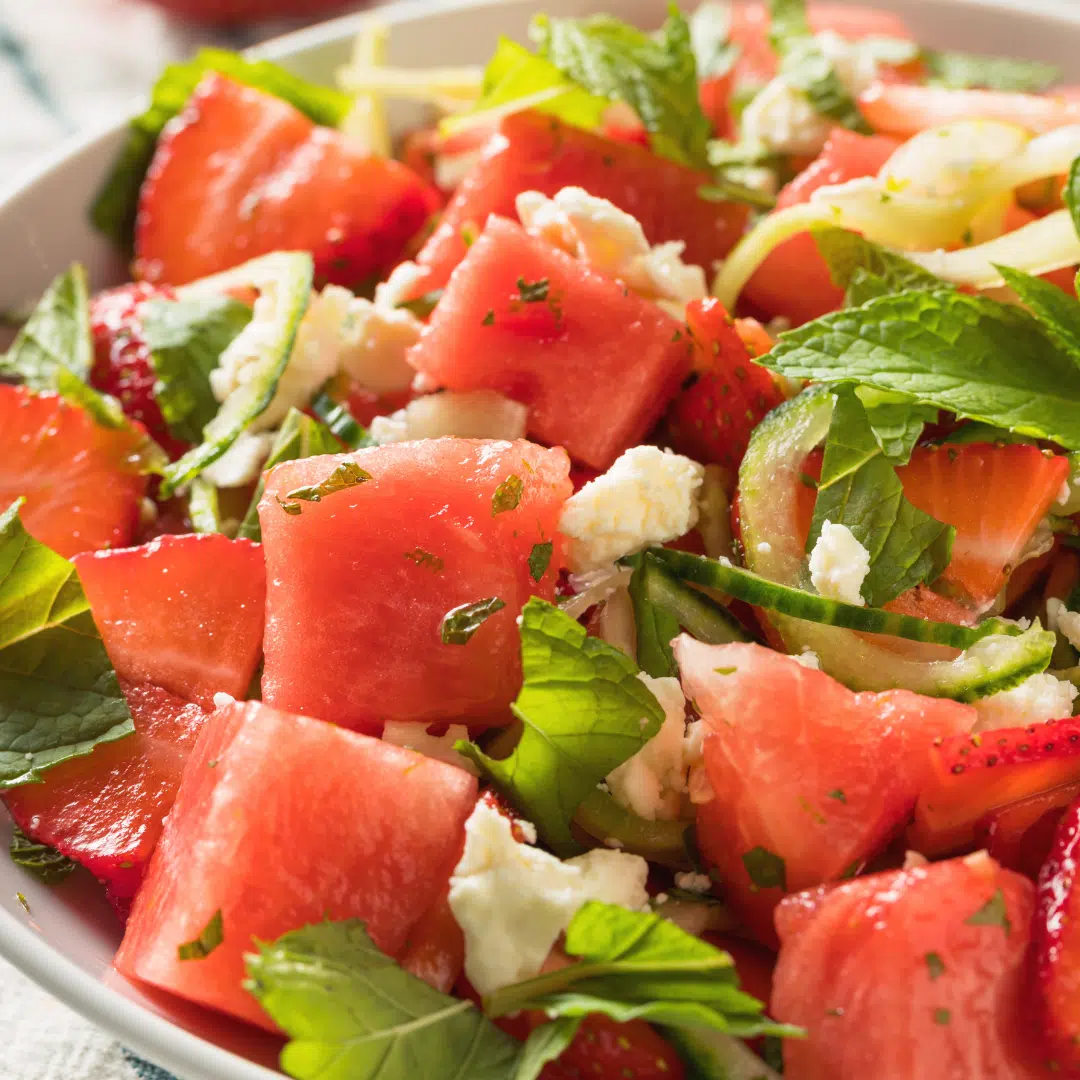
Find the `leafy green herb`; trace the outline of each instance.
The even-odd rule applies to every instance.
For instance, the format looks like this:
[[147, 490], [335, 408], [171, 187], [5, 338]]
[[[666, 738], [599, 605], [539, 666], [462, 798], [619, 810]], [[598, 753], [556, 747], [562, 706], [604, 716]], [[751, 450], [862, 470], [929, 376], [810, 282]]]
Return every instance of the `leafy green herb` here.
[[786, 891], [786, 866], [784, 860], [779, 856], [761, 846], [758, 846], [743, 854], [742, 861], [753, 886], [758, 889], [777, 888]]
[[904, 495], [902, 485], [874, 434], [861, 401], [850, 387], [839, 387], [826, 443], [807, 551], [812, 551], [826, 521], [846, 526], [870, 554], [870, 568], [860, 590], [867, 603], [879, 607], [916, 585], [937, 580], [949, 562], [955, 530], [913, 506]]
[[[340, 452], [341, 446], [330, 430], [319, 421], [293, 408], [286, 416], [277, 434], [264, 468], [264, 472], [283, 461], [294, 460]], [[259, 523], [258, 506], [264, 492], [264, 480], [260, 478], [254, 495], [238, 532], [238, 537], [259, 542], [261, 538], [261, 528]]]
[[773, 350], [758, 359], [758, 363], [789, 376], [827, 383], [855, 382], [904, 395], [909, 401], [929, 405], [1014, 431], [1059, 442], [1068, 449], [1080, 448], [1080, 366], [1058, 349], [1035, 318], [1018, 307], [953, 291], [907, 291], [874, 299], [858, 308], [834, 313], [782, 335]]
[[925, 954], [925, 960], [931, 981], [936, 981], [939, 977], [945, 973], [945, 965], [940, 956], [937, 952], [929, 952]]
[[494, 325], [495, 319], [495, 314], [494, 309], [489, 309], [482, 320], [481, 325], [486, 327], [489, 326]]
[[203, 49], [190, 60], [166, 67], [153, 89], [149, 108], [131, 122], [126, 142], [90, 211], [91, 220], [97, 229], [122, 246], [129, 246], [132, 238], [139, 190], [153, 155], [157, 140], [166, 123], [183, 109], [193, 91], [207, 72], [216, 71], [289, 102], [318, 124], [336, 127], [353, 106], [352, 98], [335, 90], [306, 82], [269, 61], [249, 61], [235, 53], [219, 49]]
[[549, 279], [543, 278], [531, 283], [526, 281], [522, 276], [516, 280], [519, 297], [522, 303], [529, 303], [544, 302], [548, 299], [549, 291]]
[[934, 1018], [936, 1024], [943, 1025], [948, 1025], [951, 1020], [951, 1011], [946, 1008], [937, 1008], [934, 1012]]
[[202, 534], [223, 532], [217, 488], [202, 476], [193, 480], [189, 497], [188, 512], [194, 532]]
[[552, 1021], [541, 1025], [533, 1030], [528, 1037], [523, 1048], [513, 1076], [513, 1080], [537, 1080], [545, 1064], [558, 1058], [573, 1040], [579, 1029], [582, 1021], [581, 1017], [560, 1017]]
[[0, 375], [17, 378], [31, 388], [37, 390], [54, 390], [57, 369], [66, 369], [83, 382], [88, 377], [93, 363], [93, 349], [90, 326], [86, 272], [80, 264], [75, 263], [52, 281], [16, 337], [7, 353], [0, 358]]
[[46, 885], [55, 885], [67, 878], [76, 868], [77, 864], [53, 848], [29, 839], [18, 826], [14, 826], [10, 846], [10, 856], [15, 863], [34, 875]]
[[773, 209], [776, 204], [776, 196], [770, 193], [740, 182], [730, 175], [720, 172], [714, 177], [713, 182], [698, 189], [698, 196], [708, 201], [721, 202], [741, 202], [758, 210], [767, 211]]
[[182, 961], [201, 960], [209, 956], [224, 941], [223, 918], [220, 908], [211, 918], [205, 927], [194, 940], [179, 945], [177, 951], [178, 959]]
[[859, 306], [878, 296], [909, 290], [933, 290], [950, 288], [947, 284], [918, 265], [854, 232], [834, 226], [818, 226], [811, 231], [817, 247], [827, 265], [833, 284], [846, 291], [845, 304], [848, 308]]
[[243, 335], [255, 325], [251, 323], [233, 343], [235, 348], [248, 347], [251, 353], [252, 376], [233, 389], [202, 433], [202, 442], [165, 469], [160, 497], [167, 498], [224, 454], [254, 419], [264, 412], [273, 399], [280, 379], [288, 363], [299, 326], [310, 299], [314, 270], [313, 257], [307, 252], [276, 252], [258, 258], [214, 278], [205, 279], [197, 286], [200, 292], [216, 294], [240, 283], [274, 289], [274, 307], [254, 333], [246, 340]]
[[699, 104], [697, 71], [689, 27], [684, 17], [673, 4], [661, 30], [651, 35], [609, 15], [597, 15], [575, 20], [536, 15], [529, 32], [541, 56], [589, 93], [604, 100], [624, 102], [637, 115], [650, 135], [651, 147], [657, 154], [689, 165], [703, 166], [712, 129]]
[[154, 388], [154, 396], [173, 436], [187, 442], [199, 442], [204, 428], [216, 415], [219, 405], [211, 389], [209, 375], [217, 366], [220, 355], [251, 319], [251, 307], [227, 296], [207, 296], [172, 301], [157, 298], [144, 303], [140, 310], [143, 332], [157, 379]]
[[738, 989], [738, 978], [730, 955], [651, 912], [631, 912], [620, 906], [591, 901], [579, 909], [566, 932], [565, 951], [579, 962], [493, 992], [483, 1002], [488, 1015], [501, 1016], [523, 1009], [540, 1009], [555, 1017], [580, 1017], [592, 1013], [602, 1013], [619, 1022], [640, 1019], [675, 1027], [709, 1028], [748, 1038], [763, 1034], [798, 1035], [800, 1030], [774, 1023], [762, 1015], [762, 1003]]
[[770, 19], [769, 41], [780, 59], [780, 71], [793, 86], [804, 94], [817, 112], [852, 130], [870, 134], [870, 128], [858, 110], [856, 103], [814, 37], [807, 17], [805, 0], [768, 0]]
[[987, 902], [964, 921], [968, 925], [983, 925], [1000, 927], [1008, 937], [1011, 932], [1012, 925], [1007, 915], [1006, 903], [1002, 889], [998, 888]]
[[1063, 192], [1063, 199], [1070, 213], [1075, 231], [1080, 235], [1080, 156], [1072, 163]]
[[1028, 93], [1042, 93], [1062, 78], [1062, 70], [1055, 65], [1017, 58], [988, 56], [952, 51], [923, 50], [922, 57], [932, 84], [950, 89], [982, 88], [1001, 91]]
[[497, 487], [492, 498], [492, 517], [516, 509], [520, 502], [523, 493], [524, 485], [520, 477], [515, 474], [510, 474]]
[[134, 732], [131, 716], [72, 564], [31, 537], [24, 529], [18, 515], [20, 499], [0, 516], [0, 789], [39, 781], [43, 771], [69, 758], [86, 755], [99, 743], [113, 741]]
[[434, 310], [443, 294], [444, 290], [440, 288], [428, 292], [416, 298], [398, 303], [395, 307], [409, 311], [419, 319], [427, 319]]
[[534, 582], [538, 582], [542, 579], [548, 568], [553, 554], [553, 542], [547, 541], [533, 545], [528, 560], [528, 566], [531, 578]]
[[302, 486], [287, 492], [286, 499], [304, 502], [318, 503], [329, 496], [373, 480], [370, 473], [353, 461], [345, 461], [336, 466], [324, 480], [315, 485]]
[[404, 557], [419, 566], [428, 568], [434, 573], [440, 573], [444, 568], [444, 560], [441, 558], [418, 547], [410, 551], [404, 553]]
[[533, 596], [523, 608], [520, 626], [524, 682], [512, 709], [524, 725], [520, 741], [508, 757], [494, 760], [471, 742], [458, 742], [455, 747], [478, 764], [501, 792], [535, 824], [543, 840], [561, 856], [580, 850], [568, 827], [580, 802], [616, 767], [639, 750], [659, 730], [664, 711], [637, 674], [637, 667], [625, 654], [597, 638], [589, 637], [582, 626], [551, 604]]
[[828, 797], [836, 800], [844, 804], [847, 802], [846, 795], [843, 790], [838, 788], [828, 793]]
[[1004, 266], [997, 267], [1008, 286], [1016, 292], [1022, 302], [1033, 311], [1045, 331], [1059, 348], [1080, 368], [1080, 302], [1056, 286], [1041, 278]]
[[448, 645], [465, 645], [483, 623], [492, 615], [506, 607], [505, 602], [496, 596], [472, 603], [459, 606], [448, 611], [441, 622], [440, 633], [442, 643]]
[[926, 425], [937, 420], [939, 411], [932, 407], [913, 404], [903, 395], [863, 386], [855, 388], [855, 394], [863, 406], [870, 427], [886, 458], [894, 465], [906, 464]]
[[401, 968], [373, 944], [362, 922], [322, 923], [291, 932], [246, 957], [248, 989], [291, 1039], [279, 1058], [282, 1069], [297, 1080], [384, 1080], [394, 1077], [437, 1077], [441, 1080], [510, 1080], [520, 1051], [519, 1044], [492, 1024], [471, 1002], [440, 993]]
[[731, 72], [742, 51], [742, 47], [731, 39], [731, 12], [728, 4], [708, 0], [696, 8], [690, 18], [689, 25], [692, 46], [699, 80], [719, 78]]

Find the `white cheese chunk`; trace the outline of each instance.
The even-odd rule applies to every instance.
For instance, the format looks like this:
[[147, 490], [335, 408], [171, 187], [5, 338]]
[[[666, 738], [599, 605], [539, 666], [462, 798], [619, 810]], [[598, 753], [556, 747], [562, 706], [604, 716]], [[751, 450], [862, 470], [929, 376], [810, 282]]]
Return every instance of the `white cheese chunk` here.
[[704, 476], [704, 467], [690, 459], [652, 446], [639, 446], [626, 451], [607, 472], [586, 484], [566, 502], [560, 520], [560, 529], [570, 540], [569, 562], [571, 570], [578, 573], [602, 567], [649, 544], [669, 541], [685, 534], [695, 526], [698, 516], [697, 496]]
[[370, 435], [378, 443], [445, 437], [496, 439], [511, 441], [524, 438], [526, 430], [527, 407], [492, 390], [446, 391], [417, 398], [404, 408], [384, 417], [375, 417], [370, 427]]
[[810, 555], [809, 566], [811, 581], [821, 596], [859, 606], [866, 604], [859, 591], [869, 571], [870, 554], [856, 538], [848, 527], [826, 520]]
[[1070, 716], [1077, 689], [1072, 683], [1047, 673], [1031, 675], [1017, 687], [980, 699], [974, 703], [978, 718], [973, 730], [977, 732], [1001, 728], [1022, 727]]
[[1080, 613], [1070, 611], [1061, 599], [1051, 598], [1047, 600], [1047, 617], [1048, 629], [1062, 634], [1075, 649], [1080, 650]]

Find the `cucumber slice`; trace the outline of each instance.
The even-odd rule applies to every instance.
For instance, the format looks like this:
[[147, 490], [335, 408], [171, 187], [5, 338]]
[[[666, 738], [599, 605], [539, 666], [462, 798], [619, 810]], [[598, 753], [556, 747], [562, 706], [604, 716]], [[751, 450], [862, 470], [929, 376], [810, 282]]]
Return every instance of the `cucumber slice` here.
[[[826, 672], [855, 690], [909, 689], [927, 695], [970, 701], [1016, 686], [1030, 675], [1046, 670], [1053, 650], [1054, 636], [1037, 625], [1017, 636], [994, 632], [971, 644], [958, 635], [954, 646], [967, 650], [951, 657], [935, 647], [901, 653], [853, 632], [846, 626], [806, 620], [807, 610], [774, 610], [771, 619], [791, 653], [814, 650]], [[825, 439], [831, 418], [835, 398], [826, 386], [813, 386], [769, 414], [755, 430], [740, 470], [739, 496], [742, 537], [749, 569], [761, 579], [799, 591], [807, 584], [806, 557], [797, 531], [797, 500], [805, 456]], [[940, 637], [922, 635], [914, 640], [942, 641]]]
[[674, 869], [691, 870], [687, 832], [693, 827], [688, 821], [650, 821], [620, 806], [610, 794], [598, 788], [583, 800], [575, 812], [574, 823], [595, 839], [603, 843], [613, 840], [618, 841], [619, 849]]
[[[647, 552], [642, 559], [640, 570], [643, 576], [643, 590], [649, 601], [667, 611], [683, 629], [700, 641], [711, 644], [753, 641], [752, 637], [738, 620], [722, 605], [710, 597], [680, 581], [679, 576], [667, 570], [657, 555], [681, 553], [658, 547], [654, 552]], [[633, 580], [630, 590], [633, 596]]]
[[664, 1028], [664, 1036], [671, 1042], [687, 1067], [687, 1075], [690, 1080], [782, 1080], [781, 1076], [750, 1050], [743, 1041], [716, 1031], [697, 1028]]

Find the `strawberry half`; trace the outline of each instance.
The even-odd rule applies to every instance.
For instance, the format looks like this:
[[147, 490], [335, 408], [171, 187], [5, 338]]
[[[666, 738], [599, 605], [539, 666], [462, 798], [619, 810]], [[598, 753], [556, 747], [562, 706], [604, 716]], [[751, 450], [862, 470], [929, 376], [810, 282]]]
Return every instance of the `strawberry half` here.
[[956, 446], [922, 447], [915, 450], [908, 464], [897, 469], [906, 497], [919, 509], [957, 528], [951, 562], [937, 586], [946, 586], [977, 610], [985, 610], [1001, 592], [1040, 522], [1052, 507], [1068, 474], [1068, 460], [1028, 445], [969, 444]]
[[118, 399], [126, 416], [141, 423], [172, 460], [179, 458], [189, 445], [173, 437], [154, 397], [156, 377], [144, 336], [140, 313], [141, 304], [153, 299], [176, 299], [173, 290], [144, 283], [133, 283], [100, 293], [91, 300], [90, 309], [95, 358], [89, 381], [97, 389]]
[[735, 321], [719, 301], [712, 298], [690, 302], [686, 311], [687, 327], [694, 344], [694, 374], [672, 404], [667, 419], [667, 430], [672, 448], [701, 462], [721, 464], [733, 469], [737, 468], [747, 447], [751, 433], [764, 416], [784, 399], [768, 370], [753, 363], [751, 347], [743, 340]]
[[139, 521], [140, 504], [148, 482], [138, 467], [145, 437], [140, 429], [108, 429], [98, 424], [87, 412], [52, 393], [39, 394], [23, 387], [0, 384], [0, 507], [5, 508], [22, 495], [26, 500], [20, 517], [32, 536], [66, 557], [85, 551], [129, 544]]
[[998, 729], [971, 736], [959, 735], [948, 737], [931, 750], [931, 768], [916, 805], [914, 823], [908, 834], [909, 846], [933, 858], [974, 845], [977, 825], [992, 812], [1045, 792], [1080, 781], [1080, 716], [1020, 728]]
[[134, 683], [150, 683], [184, 699], [210, 707], [217, 691], [239, 698], [245, 698], [261, 652], [265, 606], [265, 569], [261, 546], [246, 540], [231, 540], [220, 534], [165, 535], [141, 547], [78, 556], [75, 564], [107, 651], [119, 676]]
[[1034, 880], [1038, 877], [1041, 866], [1049, 855], [1057, 827], [1065, 810], [1080, 794], [1080, 780], [1034, 795], [993, 812], [976, 825], [976, 846], [987, 850], [999, 863]]
[[137, 276], [152, 282], [184, 283], [275, 250], [308, 250], [314, 254], [317, 281], [356, 285], [388, 270], [403, 257], [407, 243], [419, 234], [440, 202], [439, 196], [404, 164], [360, 152], [335, 130], [317, 126], [289, 103], [211, 72], [202, 79], [183, 111], [163, 130], [140, 194], [135, 239]]
[[1032, 929], [1033, 983], [1043, 1031], [1054, 1061], [1070, 1070], [1080, 1069], [1080, 894], [1080, 800], [1075, 800], [1067, 809], [1058, 827], [1051, 852], [1039, 875]]

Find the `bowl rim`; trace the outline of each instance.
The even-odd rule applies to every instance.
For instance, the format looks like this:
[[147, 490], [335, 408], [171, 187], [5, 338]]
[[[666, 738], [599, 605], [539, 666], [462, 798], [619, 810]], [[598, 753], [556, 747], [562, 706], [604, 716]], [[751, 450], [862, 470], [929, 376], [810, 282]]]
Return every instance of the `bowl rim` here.
[[[12, 911], [0, 907], [0, 956], [67, 1006], [119, 1040], [125, 1046], [184, 1080], [210, 1080], [226, 1069], [229, 1080], [276, 1080], [281, 1074], [195, 1034], [93, 977], [34, 931], [32, 918], [27, 924]], [[351, 38], [371, 24], [397, 25], [479, 8], [509, 5], [505, 0], [395, 0], [384, 5], [340, 16], [277, 37], [245, 51], [249, 57], [278, 60]], [[0, 187], [0, 215], [8, 214], [23, 195], [101, 141], [117, 137], [127, 123], [145, 107], [144, 94], [83, 131], [67, 137], [32, 166], [15, 173], [10, 181]], [[990, 9], [1005, 15], [1045, 19], [1080, 28], [1080, 6], [1067, 0], [948, 0], [950, 7], [969, 8], [973, 14]], [[939, 0], [906, 0], [906, 6], [932, 13]], [[510, 0], [518, 6], [526, 6], [528, 0]]]

